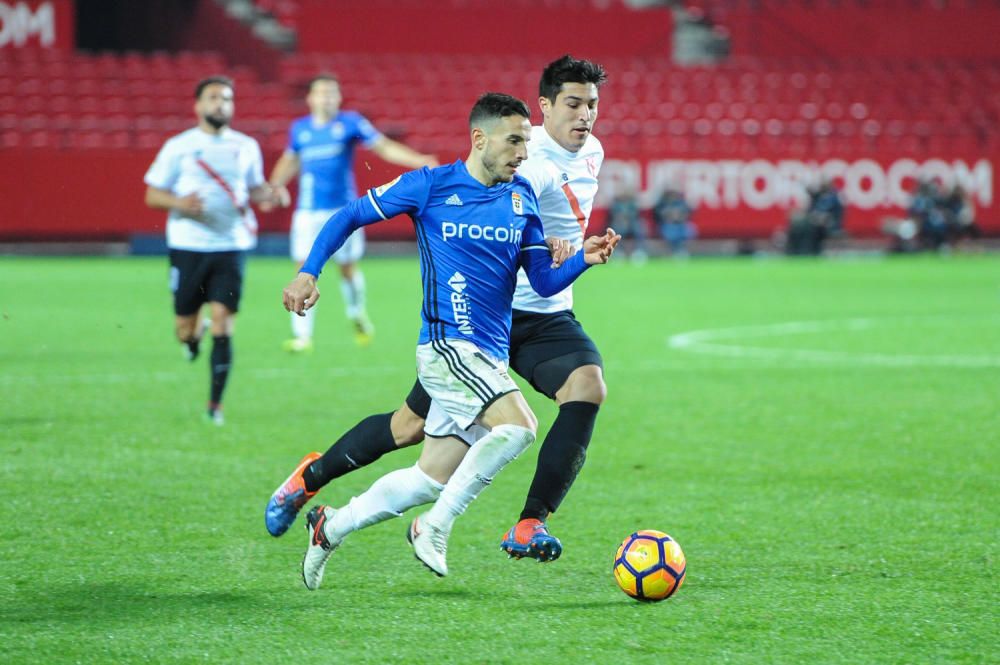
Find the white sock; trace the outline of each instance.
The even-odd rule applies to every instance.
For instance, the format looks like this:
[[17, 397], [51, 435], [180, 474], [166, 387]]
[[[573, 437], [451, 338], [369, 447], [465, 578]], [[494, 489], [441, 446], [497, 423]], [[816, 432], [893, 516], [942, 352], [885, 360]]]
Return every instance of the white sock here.
[[291, 325], [293, 336], [300, 339], [311, 339], [313, 336], [313, 332], [315, 324], [315, 307], [305, 310], [305, 316], [299, 316], [293, 312], [291, 315]]
[[528, 447], [535, 439], [535, 434], [529, 429], [514, 425], [499, 425], [474, 444], [466, 454], [463, 460], [450, 479], [435, 504], [426, 514], [426, 519], [447, 532], [456, 518], [464, 512], [470, 504], [504, 467]]
[[374, 482], [370, 488], [360, 495], [351, 499], [347, 506], [338, 510], [326, 527], [329, 536], [342, 539], [350, 533], [399, 516], [408, 509], [434, 501], [439, 495], [444, 486], [429, 477], [416, 464], [410, 467], [394, 471], [383, 476]]
[[346, 314], [349, 319], [354, 320], [365, 312], [366, 297], [366, 285], [364, 275], [359, 269], [355, 269], [352, 278], [349, 280], [342, 278], [340, 285], [342, 294], [346, 307]]

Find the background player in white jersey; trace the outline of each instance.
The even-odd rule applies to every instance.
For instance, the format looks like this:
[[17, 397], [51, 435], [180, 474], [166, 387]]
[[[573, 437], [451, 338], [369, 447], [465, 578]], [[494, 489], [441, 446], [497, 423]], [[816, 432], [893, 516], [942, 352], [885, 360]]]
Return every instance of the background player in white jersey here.
[[144, 178], [147, 187], [145, 201], [148, 206], [169, 211], [166, 231], [170, 260], [170, 284], [174, 297], [176, 336], [183, 344], [189, 361], [197, 357], [203, 332], [200, 311], [203, 304], [209, 303], [212, 336], [210, 397], [207, 412], [209, 419], [216, 424], [223, 424], [222, 398], [232, 361], [231, 338], [241, 295], [246, 252], [256, 245], [256, 220], [249, 202], [273, 203], [278, 201], [277, 193], [264, 181], [261, 148], [253, 138], [229, 128], [234, 111], [234, 86], [229, 78], [218, 76], [203, 79], [196, 85], [194, 110], [198, 120], [197, 126], [169, 139], [161, 149]]
[[331, 218], [317, 240], [301, 273], [283, 292], [285, 307], [298, 314], [320, 297], [315, 285], [321, 267], [354, 228], [405, 213], [411, 216], [418, 236], [423, 287], [422, 326], [417, 352], [418, 379], [433, 400], [425, 427], [428, 439], [418, 464], [386, 475], [341, 511], [320, 505], [310, 512], [308, 522], [310, 544], [303, 562], [303, 578], [308, 588], [318, 587], [328, 557], [349, 532], [398, 515], [439, 495], [433, 508], [413, 521], [407, 535], [417, 557], [438, 575], [447, 575], [446, 546], [453, 523], [501, 469], [534, 440], [536, 419], [506, 370], [512, 299], [521, 265], [536, 290], [550, 296], [562, 291], [591, 264], [606, 263], [618, 239], [613, 232], [588, 239], [585, 250], [553, 270], [532, 188], [515, 171], [527, 154], [525, 147], [530, 135], [529, 110], [522, 101], [501, 93], [486, 93], [474, 104], [469, 122], [472, 147], [467, 160], [437, 168], [412, 171], [380, 187]]
[[[387, 162], [412, 169], [437, 165], [436, 157], [419, 153], [400, 143], [386, 137], [358, 112], [339, 109], [342, 99], [339, 83], [333, 75], [323, 74], [310, 81], [306, 100], [311, 115], [295, 120], [290, 126], [288, 147], [273, 169], [269, 181], [281, 193], [283, 206], [290, 204], [290, 196], [285, 186], [298, 172], [299, 182], [297, 207], [293, 215], [290, 237], [290, 255], [301, 267], [322, 226], [336, 211], [357, 197], [353, 168], [354, 147], [359, 143], [370, 149]], [[341, 272], [341, 290], [346, 306], [347, 317], [353, 322], [357, 343], [368, 344], [374, 331], [366, 311], [364, 276], [357, 264], [364, 252], [364, 231], [359, 228], [333, 257]], [[292, 338], [285, 342], [284, 349], [294, 352], [312, 350], [315, 309], [309, 309], [303, 317], [292, 316]]]
[[[503, 537], [501, 547], [514, 557], [528, 556], [545, 562], [561, 555], [562, 543], [548, 532], [544, 521], [562, 502], [584, 462], [599, 408], [606, 395], [601, 355], [572, 312], [572, 293], [568, 290], [549, 298], [537, 295], [520, 275], [515, 297], [511, 335], [510, 368], [529, 381], [535, 389], [558, 402], [560, 412], [541, 445], [535, 475], [518, 522]], [[599, 88], [606, 80], [605, 70], [598, 64], [565, 56], [546, 66], [539, 83], [539, 100], [544, 124], [533, 128], [528, 149], [529, 159], [519, 168], [537, 194], [545, 235], [570, 238], [578, 248], [591, 215], [604, 149], [591, 133], [598, 114]], [[265, 511], [265, 524], [270, 534], [280, 537], [291, 524], [300, 509], [318, 490], [333, 479], [372, 462], [388, 452], [421, 441], [430, 400], [418, 381], [399, 410], [367, 417], [342, 436], [325, 454], [309, 453], [271, 497]]]

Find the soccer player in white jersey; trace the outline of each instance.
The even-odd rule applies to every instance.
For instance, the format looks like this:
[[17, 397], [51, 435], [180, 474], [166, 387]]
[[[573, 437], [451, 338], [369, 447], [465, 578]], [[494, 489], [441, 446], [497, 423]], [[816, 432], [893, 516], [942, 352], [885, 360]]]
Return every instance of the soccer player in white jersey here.
[[[572, 312], [572, 292], [568, 289], [549, 298], [536, 294], [521, 274], [515, 294], [509, 367], [558, 404], [560, 412], [541, 445], [534, 477], [518, 522], [504, 534], [500, 547], [513, 557], [552, 561], [562, 553], [562, 543], [547, 531], [546, 518], [559, 507], [582, 467], [600, 406], [606, 395], [601, 355]], [[565, 56], [546, 66], [539, 83], [539, 103], [543, 116], [542, 126], [533, 127], [528, 149], [529, 159], [518, 168], [537, 194], [545, 236], [567, 237], [579, 248], [591, 214], [604, 150], [592, 131], [598, 112], [599, 88], [606, 80], [605, 70], [596, 63]], [[302, 506], [331, 480], [377, 460], [385, 453], [422, 441], [430, 400], [418, 380], [400, 408], [393, 412], [368, 416], [346, 433], [323, 454], [307, 454], [285, 482], [274, 491], [265, 510], [265, 525], [271, 535], [280, 536], [291, 525]]]
[[234, 88], [231, 80], [220, 75], [201, 80], [196, 86], [194, 110], [198, 120], [197, 126], [171, 138], [164, 144], [144, 178], [147, 188], [144, 200], [149, 207], [168, 210], [166, 235], [170, 262], [170, 287], [174, 297], [175, 331], [189, 360], [193, 361], [198, 355], [203, 329], [200, 311], [206, 302], [210, 309], [210, 332], [212, 336], [210, 394], [207, 411], [208, 420], [218, 425], [223, 424], [222, 399], [232, 361], [231, 339], [241, 296], [246, 253], [256, 245], [256, 219], [249, 203], [277, 203], [277, 194], [264, 180], [261, 150], [255, 139], [229, 128], [234, 112]]
[[409, 214], [417, 232], [423, 288], [422, 325], [417, 351], [418, 380], [433, 400], [425, 426], [428, 439], [416, 466], [390, 473], [340, 511], [319, 505], [308, 514], [310, 542], [303, 564], [303, 578], [308, 589], [317, 588], [330, 555], [348, 533], [398, 515], [409, 508], [438, 498], [433, 507], [413, 521], [407, 535], [418, 559], [439, 576], [447, 575], [447, 540], [455, 520], [504, 467], [535, 439], [536, 419], [506, 370], [512, 304], [519, 266], [539, 293], [551, 296], [562, 291], [590, 265], [607, 262], [618, 239], [612, 231], [589, 238], [581, 251], [557, 268], [553, 268], [531, 185], [514, 172], [528, 154], [525, 147], [530, 135], [529, 110], [523, 102], [506, 94], [486, 93], [475, 104], [468, 120], [472, 146], [468, 158], [442, 167], [409, 172], [344, 208], [325, 225], [300, 273], [283, 292], [285, 308], [298, 314], [318, 300], [316, 281], [322, 266], [354, 229], [401, 214]]
[[[279, 192], [284, 206], [291, 202], [285, 185], [298, 173], [298, 199], [290, 231], [290, 254], [301, 268], [322, 226], [339, 209], [357, 197], [353, 168], [355, 146], [360, 143], [388, 162], [411, 169], [437, 165], [436, 157], [420, 153], [383, 135], [360, 113], [340, 108], [342, 98], [338, 80], [332, 75], [323, 73], [310, 81], [306, 101], [311, 114], [293, 121], [290, 127], [288, 147], [273, 169], [269, 181]], [[364, 230], [358, 229], [332, 258], [339, 267], [347, 317], [354, 324], [356, 341], [362, 345], [369, 343], [374, 330], [366, 311], [364, 275], [357, 265], [363, 254], [365, 241]], [[292, 315], [292, 337], [283, 344], [288, 352], [312, 351], [315, 309], [311, 308], [301, 317]]]

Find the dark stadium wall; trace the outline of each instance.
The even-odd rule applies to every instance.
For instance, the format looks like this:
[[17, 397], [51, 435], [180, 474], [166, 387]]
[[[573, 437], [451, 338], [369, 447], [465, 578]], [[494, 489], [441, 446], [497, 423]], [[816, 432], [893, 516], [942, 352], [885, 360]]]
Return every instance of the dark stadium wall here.
[[586, 52], [589, 56], [610, 55], [669, 55], [673, 22], [669, 10], [663, 7], [631, 12], [597, 10], [587, 5], [573, 11], [546, 8], [543, 2], [528, 11], [519, 2], [506, 6], [501, 1], [487, 10], [438, 6], [431, 10], [406, 5], [389, 7], [381, 4], [370, 6], [365, 3], [322, 0], [303, 0], [299, 23], [299, 48], [300, 52], [459, 53], [481, 53], [492, 49], [501, 60], [505, 51], [556, 57], [567, 52], [575, 53]]
[[948, 9], [930, 9], [925, 2], [918, 8], [905, 6], [904, 2], [896, 9], [883, 8], [869, 9], [848, 3], [840, 7], [798, 7], [790, 2], [780, 9], [736, 10], [725, 15], [724, 23], [732, 36], [732, 54], [771, 57], [881, 58], [902, 59], [939, 58], [1000, 59], [1000, 41], [997, 37], [997, 28], [1000, 24], [1000, 7], [995, 3], [982, 3], [974, 8]]
[[[248, 27], [228, 17], [223, 8], [213, 0], [146, 0], [142, 2], [122, 2], [118, 0], [78, 0], [77, 43], [81, 49], [99, 51], [211, 51], [223, 54], [230, 65], [245, 65], [251, 67], [265, 80], [277, 78], [281, 53], [269, 47], [254, 36]], [[205, 72], [209, 75], [218, 72]]]
[[[623, 181], [637, 184], [642, 201], [647, 207], [664, 184], [681, 182], [697, 208], [695, 218], [702, 238], [766, 238], [786, 226], [788, 214], [802, 194], [804, 179], [817, 170], [832, 176], [853, 200], [846, 213], [846, 228], [852, 236], [878, 237], [884, 218], [903, 216], [906, 196], [917, 174], [932, 175], [946, 181], [958, 178], [970, 188], [983, 231], [1000, 236], [1000, 207], [994, 199], [998, 188], [996, 165], [1000, 163], [1000, 154], [944, 154], [916, 160], [907, 155], [874, 151], [861, 156], [829, 159], [819, 163], [790, 159], [788, 155], [764, 154], [742, 161], [723, 156], [674, 157], [669, 159], [653, 154], [634, 154], [605, 161], [598, 207], [603, 208]], [[6, 149], [0, 162], [0, 240], [49, 240], [124, 239], [135, 233], [164, 233], [165, 213], [145, 207], [143, 177], [156, 151], [100, 150]], [[360, 191], [392, 179], [400, 170], [365, 152], [364, 160], [371, 168], [357, 171]], [[372, 239], [412, 239], [412, 226], [407, 218], [395, 218], [392, 222], [370, 227]], [[287, 233], [290, 211], [258, 215], [262, 232]], [[602, 229], [606, 213], [599, 209], [592, 215], [593, 231]], [[279, 155], [265, 154], [266, 169], [270, 169]]]
[[175, 49], [179, 41], [192, 24], [197, 9], [202, 0], [145, 0], [141, 2], [123, 2], [119, 0], [76, 0], [77, 16], [77, 45], [80, 49], [98, 51], [137, 51], [144, 52]]

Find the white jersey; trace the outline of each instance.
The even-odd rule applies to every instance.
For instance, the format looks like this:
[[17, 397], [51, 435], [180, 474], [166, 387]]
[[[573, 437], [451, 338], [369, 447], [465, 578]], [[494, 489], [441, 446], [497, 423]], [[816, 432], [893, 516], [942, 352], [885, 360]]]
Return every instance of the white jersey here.
[[156, 188], [167, 190], [178, 196], [197, 193], [203, 201], [204, 213], [199, 219], [187, 217], [175, 210], [170, 210], [167, 222], [167, 244], [169, 248], [202, 252], [215, 251], [249, 250], [256, 245], [256, 219], [249, 203], [249, 190], [264, 184], [262, 153], [257, 141], [243, 133], [227, 128], [218, 135], [212, 135], [196, 127], [170, 138], [161, 149], [144, 178], [146, 184]]
[[[598, 187], [598, 174], [604, 158], [604, 151], [598, 139], [591, 134], [578, 152], [570, 152], [561, 147], [542, 126], [534, 126], [527, 146], [528, 159], [517, 169], [517, 173], [529, 181], [537, 196], [545, 237], [553, 236], [571, 241], [576, 248], [581, 248]], [[514, 309], [543, 313], [551, 313], [571, 309], [573, 305], [572, 285], [553, 297], [543, 298], [532, 289], [525, 273], [522, 269], [518, 274], [513, 304]]]

